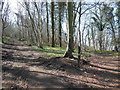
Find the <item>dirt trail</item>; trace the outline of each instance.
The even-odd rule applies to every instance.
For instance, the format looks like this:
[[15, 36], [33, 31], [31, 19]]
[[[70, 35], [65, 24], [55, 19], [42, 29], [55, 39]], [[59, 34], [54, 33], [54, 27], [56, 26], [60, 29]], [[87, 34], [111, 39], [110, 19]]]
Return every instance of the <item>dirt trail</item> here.
[[71, 84], [66, 82], [62, 80], [61, 79], [61, 75], [59, 73], [63, 74], [58, 70], [62, 68], [62, 63], [59, 65], [56, 64], [56, 67], [53, 66], [49, 67], [50, 63], [54, 64], [58, 62], [53, 56], [50, 56], [44, 53], [34, 50], [33, 49], [31, 46], [24, 45], [22, 42], [16, 41], [14, 40], [12, 44], [4, 45], [2, 45], [2, 49], [3, 69], [3, 87], [21, 87], [26, 88], [30, 87], [37, 88], [37, 87], [42, 88], [53, 87], [51, 88], [58, 87], [72, 87], [72, 85]]
[[14, 43], [10, 44], [6, 44], [8, 45], [3, 44], [2, 47], [2, 51], [3, 69], [2, 67], [3, 73], [3, 81], [2, 83], [3, 87], [14, 88], [45, 88], [52, 87], [50, 88], [74, 87], [88, 87], [95, 88], [93, 87], [108, 88], [118, 88], [120, 83], [119, 77], [118, 74], [120, 74], [120, 70], [119, 72], [118, 67], [117, 57], [112, 57], [94, 56], [90, 58], [91, 62], [92, 65], [83, 65], [80, 70], [76, 69], [77, 61], [73, 59], [65, 58], [61, 57], [57, 57], [51, 56], [39, 51], [35, 50], [30, 46], [28, 46], [23, 43], [19, 41], [13, 40], [12, 42]]

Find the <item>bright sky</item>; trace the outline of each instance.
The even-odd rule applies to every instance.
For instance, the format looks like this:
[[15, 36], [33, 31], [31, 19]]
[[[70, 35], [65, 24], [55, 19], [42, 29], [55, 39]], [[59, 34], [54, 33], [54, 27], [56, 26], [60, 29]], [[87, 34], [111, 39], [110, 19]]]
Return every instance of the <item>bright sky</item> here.
[[17, 10], [17, 1], [19, 0], [8, 0], [10, 4], [10, 7], [13, 12], [16, 12]]
[[[16, 18], [14, 13], [17, 13], [17, 2], [28, 1], [26, 2], [34, 1], [38, 2], [42, 1], [46, 2], [48, 0], [4, 0], [7, 1], [10, 3], [11, 15], [12, 18], [11, 19], [15, 20], [15, 18]], [[113, 1], [111, 2], [115, 1], [113, 2], [118, 1], [120, 0], [83, 0], [81, 1], [91, 2], [99, 2], [97, 1], [102, 2], [108, 2], [106, 3]], [[63, 27], [65, 30], [66, 28], [66, 24], [64, 22]], [[65, 0], [68, 1], [79, 1], [81, 0]], [[64, 0], [54, 0], [57, 1], [66, 1]]]
[[[19, 2], [24, 1], [22, 0], [4, 0], [7, 1], [10, 3], [11, 10], [14, 12], [18, 11], [17, 10], [17, 2]], [[81, 1], [91, 2], [99, 2], [97, 1], [104, 2], [113, 2], [114, 1], [115, 2], [120, 0], [83, 0]], [[32, 1], [37, 1], [35, 2], [44, 1], [48, 1], [46, 0], [24, 0], [25, 1], [29, 1], [27, 2]], [[70, 1], [79, 1], [81, 0], [67, 0]], [[66, 1], [64, 0], [54, 0], [57, 1]]]
[[[8, 1], [10, 4], [11, 13], [10, 17], [13, 22], [14, 22], [14, 21], [16, 17], [14, 13], [17, 13], [17, 9], [18, 11], [17, 6], [17, 2], [21, 2], [24, 0], [6, 0], [4, 1]], [[116, 2], [120, 0], [82, 0], [84, 1], [92, 3], [93, 2], [99, 2], [97, 1], [101, 2], [106, 2], [107, 3], [112, 2]], [[48, 0], [25, 0], [23, 1], [31, 2], [29, 1], [34, 1], [38, 2], [42, 1], [46, 2]], [[64, 31], [67, 32], [67, 30], [66, 23], [63, 23], [62, 26]], [[68, 0], [70, 1], [79, 1], [81, 0]], [[64, 0], [55, 0], [58, 1], [66, 1]], [[65, 0], [67, 1], [69, 1], [67, 0]], [[82, 28], [82, 24], [81, 27]], [[83, 29], [81, 29], [81, 30], [82, 30]]]

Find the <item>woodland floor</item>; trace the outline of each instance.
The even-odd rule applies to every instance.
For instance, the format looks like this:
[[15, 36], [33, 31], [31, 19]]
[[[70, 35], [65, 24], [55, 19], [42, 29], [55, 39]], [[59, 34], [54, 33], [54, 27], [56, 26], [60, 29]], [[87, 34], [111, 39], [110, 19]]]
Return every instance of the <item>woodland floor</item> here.
[[19, 41], [15, 41], [14, 39], [14, 43], [8, 44], [3, 44], [2, 47], [2, 53], [3, 67], [2, 65], [3, 80], [2, 82], [3, 88], [73, 88], [71, 87], [82, 88], [120, 88], [120, 75], [119, 77], [120, 71], [118, 67], [119, 67], [120, 61], [118, 58], [118, 56], [112, 56], [101, 54], [94, 54], [89, 58], [90, 62], [90, 64], [88, 65], [81, 65], [81, 67], [79, 70], [77, 67], [77, 60], [68, 58], [60, 57], [56, 57], [52, 55], [47, 55], [47, 54], [37, 50], [34, 50], [32, 46], [28, 46], [23, 43]]

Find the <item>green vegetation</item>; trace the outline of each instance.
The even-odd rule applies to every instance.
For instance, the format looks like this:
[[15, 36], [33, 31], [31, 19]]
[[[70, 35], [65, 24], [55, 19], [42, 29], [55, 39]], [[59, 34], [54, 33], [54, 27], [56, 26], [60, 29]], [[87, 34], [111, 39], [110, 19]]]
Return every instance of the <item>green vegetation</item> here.
[[90, 57], [92, 55], [89, 53], [82, 52], [82, 55], [88, 57]]
[[7, 44], [8, 44], [10, 39], [12, 38], [7, 36], [2, 36], [2, 43]]
[[26, 41], [26, 39], [24, 38], [20, 38], [17, 40], [22, 41]]
[[64, 54], [65, 48], [57, 47], [50, 47], [46, 46], [46, 47], [43, 48], [45, 49], [39, 48], [35, 48], [35, 49], [43, 52], [48, 54], [49, 55], [59, 56], [63, 56]]
[[[64, 51], [65, 53], [66, 48], [62, 47], [53, 47], [45, 46], [44, 49], [40, 48], [35, 48], [35, 50], [38, 50], [42, 52], [47, 53], [49, 55], [62, 56], [64, 56]], [[92, 55], [89, 53], [82, 52], [84, 53], [81, 54], [88, 57]], [[77, 56], [78, 51], [76, 50], [75, 49], [73, 54], [75, 54]]]
[[44, 48], [49, 49], [56, 50], [60, 50], [65, 51], [67, 49], [64, 47], [51, 47], [47, 46]]
[[116, 53], [116, 51], [112, 51], [104, 50], [95, 50], [94, 52], [98, 53], [102, 53], [107, 54]]
[[[45, 46], [44, 49], [40, 48], [35, 48], [35, 50], [39, 50], [40, 51], [48, 54], [49, 55], [60, 56], [64, 56], [65, 48], [63, 47], [53, 47]], [[93, 50], [95, 51], [90, 51], [96, 53], [97, 54], [101, 54], [113, 56], [118, 56], [119, 53], [115, 51], [99, 50]], [[82, 55], [86, 57], [90, 57], [92, 54], [93, 53], [83, 52], [82, 51]], [[76, 56], [77, 56], [78, 52], [77, 50], [74, 50], [73, 54]]]

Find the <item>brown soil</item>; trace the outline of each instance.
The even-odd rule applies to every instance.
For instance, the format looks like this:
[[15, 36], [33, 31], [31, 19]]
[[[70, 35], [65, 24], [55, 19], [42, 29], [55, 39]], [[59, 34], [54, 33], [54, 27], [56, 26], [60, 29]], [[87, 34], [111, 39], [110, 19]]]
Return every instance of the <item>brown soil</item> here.
[[120, 70], [118, 69], [120, 60], [116, 57], [110, 56], [92, 55], [93, 56], [89, 58], [90, 62], [90, 64], [88, 65], [81, 65], [81, 68], [78, 69], [77, 66], [77, 60], [68, 58], [51, 56], [39, 51], [35, 50], [34, 50], [32, 46], [28, 46], [19, 41], [15, 41], [15, 39], [12, 44], [3, 44], [2, 47], [2, 53], [3, 67], [2, 65], [3, 80], [2, 82], [3, 88], [44, 88], [70, 88], [74, 87], [79, 88], [87, 87], [94, 88], [120, 88], [119, 83], [120, 85], [120, 80], [119, 73], [120, 75]]

